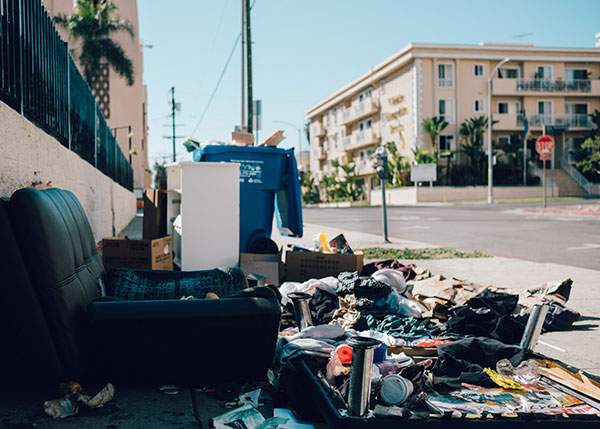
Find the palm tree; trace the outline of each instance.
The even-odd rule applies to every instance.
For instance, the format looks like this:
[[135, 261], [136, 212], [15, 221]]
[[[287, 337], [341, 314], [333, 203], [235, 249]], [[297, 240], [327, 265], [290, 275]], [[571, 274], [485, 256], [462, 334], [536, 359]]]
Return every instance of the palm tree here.
[[459, 125], [459, 135], [465, 140], [460, 151], [469, 158], [470, 162], [471, 174], [473, 178], [478, 181], [483, 178], [483, 168], [486, 155], [483, 146], [483, 136], [489, 122], [486, 116], [472, 117]]
[[439, 136], [444, 129], [448, 126], [448, 122], [441, 117], [437, 116], [436, 117], [424, 118], [422, 122], [422, 127], [424, 132], [430, 136], [432, 144], [432, 153], [437, 153], [438, 140]]
[[111, 35], [124, 31], [134, 38], [134, 32], [131, 23], [114, 15], [117, 9], [111, 0], [76, 0], [73, 13], [69, 16], [62, 14], [55, 17], [55, 21], [68, 31], [71, 38], [77, 41], [81, 41], [81, 46], [77, 58], [84, 71], [84, 75], [88, 84], [92, 85], [93, 81], [96, 77], [104, 61], [117, 72], [116, 73], [125, 78], [129, 86], [134, 85], [134, 74], [132, 61], [128, 58], [120, 44], [111, 39]]

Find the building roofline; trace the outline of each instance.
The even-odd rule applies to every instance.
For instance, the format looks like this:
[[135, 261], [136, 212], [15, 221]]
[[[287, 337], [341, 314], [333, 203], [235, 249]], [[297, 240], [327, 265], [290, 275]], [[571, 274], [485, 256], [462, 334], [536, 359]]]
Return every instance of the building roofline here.
[[[347, 96], [347, 92], [351, 89], [358, 91], [369, 84], [383, 71], [387, 72], [400, 67], [415, 58], [423, 58], [433, 56], [448, 58], [457, 57], [461, 54], [442, 54], [416, 53], [410, 52], [416, 49], [446, 49], [453, 50], [457, 49], [471, 51], [518, 51], [548, 53], [563, 53], [595, 54], [599, 55], [597, 59], [576, 57], [568, 59], [578, 62], [583, 61], [600, 61], [600, 52], [599, 48], [542, 47], [526, 44], [504, 44], [500, 43], [462, 44], [420, 43], [410, 43], [380, 63], [370, 68], [370, 70], [351, 82], [345, 85], [305, 111], [305, 115], [310, 118], [320, 113], [324, 110]], [[521, 61], [529, 59], [533, 60], [548, 61], [552, 59], [547, 57], [533, 57], [515, 56], [513, 60]], [[490, 59], [502, 59], [503, 55], [488, 55]], [[487, 55], [474, 55], [473, 58], [487, 59]], [[470, 58], [468, 53], [462, 58]]]

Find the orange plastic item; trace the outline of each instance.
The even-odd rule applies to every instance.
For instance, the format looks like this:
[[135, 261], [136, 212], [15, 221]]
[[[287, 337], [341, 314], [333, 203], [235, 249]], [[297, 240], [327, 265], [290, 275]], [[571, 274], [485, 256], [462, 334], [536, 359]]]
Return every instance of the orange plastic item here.
[[340, 344], [335, 350], [336, 354], [337, 354], [339, 359], [342, 364], [348, 364], [352, 362], [352, 347], [346, 344]]

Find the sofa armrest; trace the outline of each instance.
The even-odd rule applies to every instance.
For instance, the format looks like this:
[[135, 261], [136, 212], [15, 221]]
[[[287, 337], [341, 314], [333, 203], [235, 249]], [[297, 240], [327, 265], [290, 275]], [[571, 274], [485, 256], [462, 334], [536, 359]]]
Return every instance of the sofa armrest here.
[[241, 296], [212, 300], [112, 301], [94, 302], [89, 305], [87, 313], [90, 333], [88, 345], [90, 376], [101, 381], [124, 382], [128, 384], [155, 383], [173, 383], [190, 386], [207, 386], [229, 381], [246, 381], [263, 379], [272, 360], [278, 332], [281, 310], [273, 291], [263, 287], [241, 292]]

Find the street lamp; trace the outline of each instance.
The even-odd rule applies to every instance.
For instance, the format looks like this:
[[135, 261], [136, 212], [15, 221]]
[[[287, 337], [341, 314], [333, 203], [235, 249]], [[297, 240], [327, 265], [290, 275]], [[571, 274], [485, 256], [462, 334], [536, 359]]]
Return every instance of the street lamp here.
[[492, 111], [492, 85], [493, 77], [496, 75], [499, 68], [506, 63], [510, 61], [510, 58], [505, 58], [498, 63], [497, 63], [488, 78], [488, 126], [487, 130], [488, 142], [487, 148], [488, 152], [488, 191], [487, 200], [488, 204], [493, 204], [493, 161], [492, 128], [493, 124]]
[[302, 135], [301, 137], [302, 132], [301, 128], [297, 127], [297, 126], [290, 122], [279, 120], [275, 120], [272, 122], [281, 124], [286, 125], [295, 129], [298, 133], [298, 148], [297, 146], [298, 152], [297, 157], [298, 163], [300, 166], [301, 162], [301, 145]]

